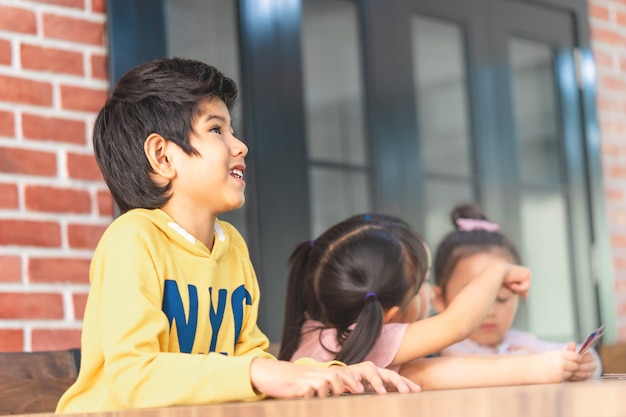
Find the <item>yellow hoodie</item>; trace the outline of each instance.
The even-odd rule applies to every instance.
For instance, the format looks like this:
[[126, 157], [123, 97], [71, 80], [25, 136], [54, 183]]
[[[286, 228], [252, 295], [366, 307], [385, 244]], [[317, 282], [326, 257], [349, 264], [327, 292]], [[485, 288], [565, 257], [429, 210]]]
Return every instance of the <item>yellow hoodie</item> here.
[[251, 361], [256, 357], [273, 358], [266, 350], [270, 342], [257, 326], [259, 288], [244, 240], [232, 225], [217, 220], [215, 227], [215, 242], [212, 252], [181, 228], [162, 210], [135, 209], [123, 214], [108, 227], [95, 250], [90, 269], [91, 286], [85, 311], [81, 344], [82, 362], [78, 379], [60, 399], [56, 411], [60, 413], [102, 411], [209, 403], [260, 398], [251, 385], [249, 370]]

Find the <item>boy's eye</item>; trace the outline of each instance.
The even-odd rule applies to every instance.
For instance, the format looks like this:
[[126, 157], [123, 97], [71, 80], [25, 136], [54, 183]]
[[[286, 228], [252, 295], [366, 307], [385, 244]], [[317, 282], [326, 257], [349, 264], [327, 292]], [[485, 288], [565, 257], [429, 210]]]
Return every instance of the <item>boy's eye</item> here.
[[216, 127], [211, 128], [209, 131], [209, 132], [213, 132], [219, 134], [221, 134], [221, 128], [216, 126]]

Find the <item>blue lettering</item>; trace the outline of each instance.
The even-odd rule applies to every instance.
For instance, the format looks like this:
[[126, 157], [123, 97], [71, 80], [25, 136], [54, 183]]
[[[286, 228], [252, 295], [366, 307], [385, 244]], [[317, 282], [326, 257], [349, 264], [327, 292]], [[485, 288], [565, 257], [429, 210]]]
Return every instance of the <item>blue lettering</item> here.
[[239, 338], [242, 327], [244, 311], [244, 307], [243, 303], [245, 299], [246, 305], [251, 305], [252, 301], [250, 293], [246, 289], [243, 284], [234, 291], [231, 297], [231, 302], [232, 306], [235, 329], [235, 334], [234, 343], [235, 347]]
[[213, 304], [213, 296], [212, 298], [213, 288], [211, 287], [209, 288], [210, 298], [210, 320], [212, 328], [211, 344], [210, 345], [209, 352], [214, 352], [216, 349], [217, 339], [219, 332], [223, 319], [226, 302], [227, 290], [221, 288], [218, 292], [218, 300], [217, 311], [215, 311]]
[[178, 287], [177, 282], [172, 280], [165, 280], [164, 287], [164, 294], [162, 308], [163, 312], [168, 318], [170, 330], [175, 320], [178, 336], [178, 340], [181, 352], [187, 353], [191, 353], [195, 338], [198, 320], [198, 296], [196, 287], [192, 285], [188, 285], [189, 301], [190, 306], [189, 319], [187, 323], [185, 311], [180, 293]]

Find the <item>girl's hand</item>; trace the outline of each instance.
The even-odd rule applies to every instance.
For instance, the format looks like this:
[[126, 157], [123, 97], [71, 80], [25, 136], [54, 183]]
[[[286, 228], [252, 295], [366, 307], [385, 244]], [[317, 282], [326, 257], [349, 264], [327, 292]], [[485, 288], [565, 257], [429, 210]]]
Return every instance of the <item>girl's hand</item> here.
[[362, 393], [369, 389], [373, 392], [383, 394], [387, 392], [386, 387], [399, 392], [420, 392], [420, 387], [409, 380], [390, 370], [378, 368], [370, 361], [348, 366], [340, 366], [322, 367], [302, 365], [289, 362], [263, 358], [255, 358], [251, 364], [250, 369], [250, 377], [253, 388], [258, 392], [274, 398], [302, 398], [325, 397], [332, 395], [340, 395], [345, 392]]
[[530, 355], [532, 365], [535, 369], [533, 383], [556, 383], [565, 381], [572, 377], [579, 367], [581, 356], [574, 350], [570, 350], [569, 345], [567, 350], [559, 350]]
[[511, 264], [503, 280], [503, 285], [509, 289], [514, 293], [526, 298], [530, 287], [531, 273], [529, 269], [523, 266]]
[[402, 393], [417, 392], [421, 391], [421, 387], [409, 379], [400, 375], [396, 372], [386, 369], [377, 367], [371, 362], [367, 361], [343, 367], [330, 367], [341, 373], [348, 374], [344, 377], [349, 380], [353, 378], [358, 381], [363, 385], [363, 390], [349, 391], [355, 393], [366, 392], [375, 392], [379, 394], [385, 394], [388, 390]]
[[[595, 357], [591, 352], [587, 351], [582, 355], [580, 363], [578, 369], [566, 380], [571, 381], [583, 381], [589, 379], [594, 373], [598, 365], [596, 361]], [[572, 350], [571, 349], [572, 344], [575, 347], [572, 349], [576, 350], [576, 345], [572, 341], [568, 346], [568, 350]]]

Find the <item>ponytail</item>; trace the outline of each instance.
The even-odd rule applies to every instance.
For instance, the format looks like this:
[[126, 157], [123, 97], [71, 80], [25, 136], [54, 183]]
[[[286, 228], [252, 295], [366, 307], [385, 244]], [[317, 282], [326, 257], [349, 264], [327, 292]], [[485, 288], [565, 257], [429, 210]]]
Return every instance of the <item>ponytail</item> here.
[[283, 329], [279, 354], [278, 359], [289, 361], [299, 346], [301, 328], [306, 318], [305, 314], [309, 305], [314, 304], [307, 301], [307, 296], [311, 296], [312, 293], [305, 288], [306, 267], [311, 249], [312, 243], [307, 241], [299, 244], [289, 258], [289, 269], [285, 312]]
[[[383, 309], [381, 304], [375, 297], [369, 298], [366, 296], [364, 302], [365, 304], [352, 330], [344, 329], [342, 334], [347, 334], [340, 351], [337, 355], [336, 359], [346, 364], [352, 364], [362, 362], [373, 348], [379, 337], [382, 331], [383, 323]], [[342, 329], [337, 329], [338, 335]]]

